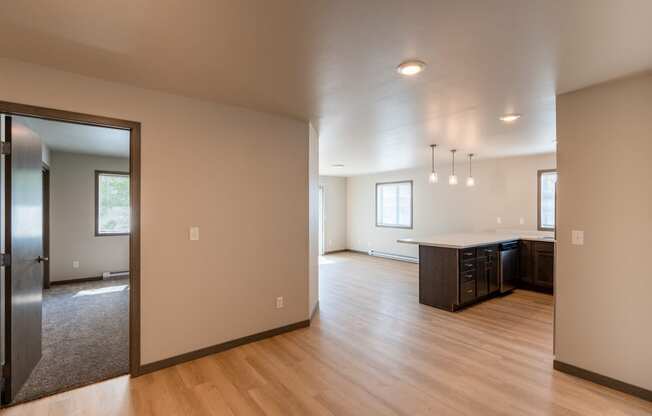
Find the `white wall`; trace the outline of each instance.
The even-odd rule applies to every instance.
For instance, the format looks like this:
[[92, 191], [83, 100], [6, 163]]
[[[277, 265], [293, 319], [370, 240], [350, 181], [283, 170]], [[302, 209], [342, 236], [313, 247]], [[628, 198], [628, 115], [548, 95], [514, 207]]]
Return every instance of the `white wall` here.
[[[558, 223], [556, 263], [556, 360], [647, 389], [652, 391], [652, 273], [647, 263], [652, 247], [652, 165], [649, 158], [652, 153], [652, 72], [638, 76], [607, 83], [557, 97], [557, 119], [559, 172]], [[571, 245], [571, 230], [584, 230], [584, 245]]]
[[347, 241], [347, 180], [345, 177], [325, 176], [319, 176], [319, 183], [324, 191], [324, 223], [325, 245], [324, 249], [326, 253], [334, 251], [343, 250], [348, 248]]
[[[6, 59], [0, 59], [0, 100], [138, 121], [142, 123], [141, 248], [141, 357], [144, 364], [307, 319], [309, 308], [309, 139], [309, 123], [281, 116], [109, 82]], [[200, 241], [188, 241], [189, 226], [200, 226]], [[285, 308], [275, 309], [276, 296], [285, 296]]]
[[318, 262], [319, 248], [319, 205], [319, 140], [318, 133], [311, 123], [309, 126], [309, 251], [310, 255], [309, 262], [309, 314], [311, 316], [317, 305], [319, 297], [319, 266]]
[[[429, 168], [415, 169], [352, 177], [348, 178], [347, 190], [348, 208], [348, 248], [365, 252], [371, 249], [389, 253], [418, 258], [418, 246], [396, 243], [398, 238], [423, 237], [438, 233], [493, 230], [499, 228], [537, 230], [537, 170], [555, 168], [555, 154], [535, 156], [482, 160], [473, 163], [473, 172], [477, 186], [470, 188], [464, 186], [468, 164], [455, 165], [460, 182], [456, 187], [447, 184], [448, 167], [443, 158], [439, 157], [440, 167], [439, 172], [440, 180], [439, 184], [430, 184], [428, 180]], [[375, 183], [413, 179], [413, 224], [413, 230], [375, 227]], [[497, 217], [501, 218], [503, 224], [497, 224]]]
[[[50, 281], [55, 281], [100, 276], [107, 271], [129, 271], [129, 236], [95, 236], [95, 170], [129, 172], [129, 159], [52, 151], [50, 158], [50, 229], [51, 233], [50, 244]], [[72, 261], [79, 261], [79, 268], [73, 268]]]

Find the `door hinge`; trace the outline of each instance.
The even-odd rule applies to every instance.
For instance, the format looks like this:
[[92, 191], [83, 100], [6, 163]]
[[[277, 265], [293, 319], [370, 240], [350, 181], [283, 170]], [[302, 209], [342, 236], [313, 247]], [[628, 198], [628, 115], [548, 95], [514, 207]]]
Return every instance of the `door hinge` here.
[[0, 253], [0, 267], [6, 267], [11, 266], [11, 255], [8, 253]]
[[3, 155], [10, 155], [11, 153], [11, 142], [0, 142], [0, 154]]

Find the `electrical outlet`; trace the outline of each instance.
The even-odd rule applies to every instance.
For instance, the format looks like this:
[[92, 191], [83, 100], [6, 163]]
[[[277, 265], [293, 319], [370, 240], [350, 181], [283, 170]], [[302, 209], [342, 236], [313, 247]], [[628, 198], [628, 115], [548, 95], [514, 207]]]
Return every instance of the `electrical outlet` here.
[[502, 224], [502, 219], [501, 217], [498, 217], [496, 218], [497, 224]]
[[189, 239], [192, 241], [196, 241], [199, 240], [199, 227], [195, 226], [191, 226], [193, 227], [190, 227], [189, 235]]
[[80, 264], [80, 262], [76, 260], [72, 262], [72, 267], [76, 269], [79, 268]]
[[276, 308], [279, 309], [284, 307], [284, 298], [282, 297], [277, 297], [276, 300]]
[[520, 225], [523, 225], [525, 222], [523, 217], [522, 216], [519, 220]]
[[575, 245], [584, 245], [584, 233], [583, 231], [573, 230], [572, 233], [572, 244]]

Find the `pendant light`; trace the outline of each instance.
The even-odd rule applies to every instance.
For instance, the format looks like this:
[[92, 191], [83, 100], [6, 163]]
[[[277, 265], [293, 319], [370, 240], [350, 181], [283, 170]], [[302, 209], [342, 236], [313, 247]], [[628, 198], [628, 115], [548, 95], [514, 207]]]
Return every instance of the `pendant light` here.
[[449, 177], [449, 185], [457, 185], [458, 183], [458, 179], [456, 174], [455, 176], [455, 154], [456, 150], [454, 148], [452, 151], [451, 149], [452, 159], [452, 167], [451, 174]]
[[432, 162], [431, 166], [432, 168], [431, 172], [429, 176], [429, 181], [431, 184], [438, 183], [439, 179], [438, 180], [438, 175], [435, 169], [435, 149], [437, 146], [436, 144], [432, 144], [430, 145], [431, 151], [431, 156]]
[[475, 181], [473, 176], [472, 175], [472, 158], [474, 155], [475, 154], [471, 153], [468, 155], [469, 159], [469, 176], [467, 177], [466, 184], [467, 187], [472, 187], [475, 185]]

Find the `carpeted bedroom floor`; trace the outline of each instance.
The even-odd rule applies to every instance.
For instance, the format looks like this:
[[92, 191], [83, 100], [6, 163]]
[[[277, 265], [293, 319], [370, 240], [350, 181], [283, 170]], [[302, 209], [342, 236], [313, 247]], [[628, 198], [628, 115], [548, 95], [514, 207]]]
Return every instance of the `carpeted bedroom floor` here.
[[129, 299], [128, 278], [59, 285], [44, 291], [43, 308], [43, 345], [42, 358], [25, 385], [19, 392], [14, 403], [30, 400], [72, 388], [128, 373], [128, 309]]

